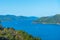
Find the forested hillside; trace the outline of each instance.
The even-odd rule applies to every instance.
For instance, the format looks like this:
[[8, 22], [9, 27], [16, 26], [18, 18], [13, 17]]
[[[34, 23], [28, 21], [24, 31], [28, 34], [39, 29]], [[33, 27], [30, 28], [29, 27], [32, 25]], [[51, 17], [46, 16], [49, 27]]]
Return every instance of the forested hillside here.
[[49, 24], [60, 24], [60, 14], [55, 14], [57, 15], [51, 16], [43, 17], [39, 18], [36, 20], [34, 21], [37, 23]]

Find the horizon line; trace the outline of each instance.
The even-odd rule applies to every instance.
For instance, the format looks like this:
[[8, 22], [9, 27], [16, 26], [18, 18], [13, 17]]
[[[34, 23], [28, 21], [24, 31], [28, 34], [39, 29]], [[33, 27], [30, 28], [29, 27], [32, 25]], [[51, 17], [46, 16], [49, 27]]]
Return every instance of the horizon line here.
[[[31, 17], [40, 17], [38, 16], [32, 16], [20, 15], [8, 14], [0, 14], [1, 17], [1, 15], [4, 16], [10, 15], [15, 16], [20, 16]], [[60, 14], [55, 14], [53, 15], [47, 15], [50, 16], [58, 15]], [[42, 17], [48, 17], [46, 15], [44, 16], [39, 16]]]

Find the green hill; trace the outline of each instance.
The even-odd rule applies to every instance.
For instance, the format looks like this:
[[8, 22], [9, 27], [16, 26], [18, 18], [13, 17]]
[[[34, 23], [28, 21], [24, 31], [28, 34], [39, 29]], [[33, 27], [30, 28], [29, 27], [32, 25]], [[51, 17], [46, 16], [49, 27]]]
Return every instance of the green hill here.
[[53, 16], [43, 17], [39, 18], [33, 22], [39, 23], [48, 24], [60, 24], [60, 14], [57, 14]]

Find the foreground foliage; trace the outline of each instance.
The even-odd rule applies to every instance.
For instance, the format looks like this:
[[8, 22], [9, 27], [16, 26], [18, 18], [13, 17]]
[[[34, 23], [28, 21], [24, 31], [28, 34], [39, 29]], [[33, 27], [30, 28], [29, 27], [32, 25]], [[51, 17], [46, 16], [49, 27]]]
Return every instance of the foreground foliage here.
[[0, 40], [40, 40], [40, 38], [37, 38], [32, 36], [25, 32], [20, 30], [16, 30], [13, 28], [3, 28], [0, 24]]

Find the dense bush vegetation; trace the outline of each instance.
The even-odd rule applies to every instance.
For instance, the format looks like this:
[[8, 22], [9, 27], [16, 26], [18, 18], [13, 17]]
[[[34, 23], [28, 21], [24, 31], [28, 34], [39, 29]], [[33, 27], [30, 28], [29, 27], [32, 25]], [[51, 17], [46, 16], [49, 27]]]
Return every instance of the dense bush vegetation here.
[[40, 40], [40, 38], [37, 38], [32, 36], [25, 32], [20, 30], [16, 30], [13, 28], [3, 28], [0, 24], [0, 40]]

